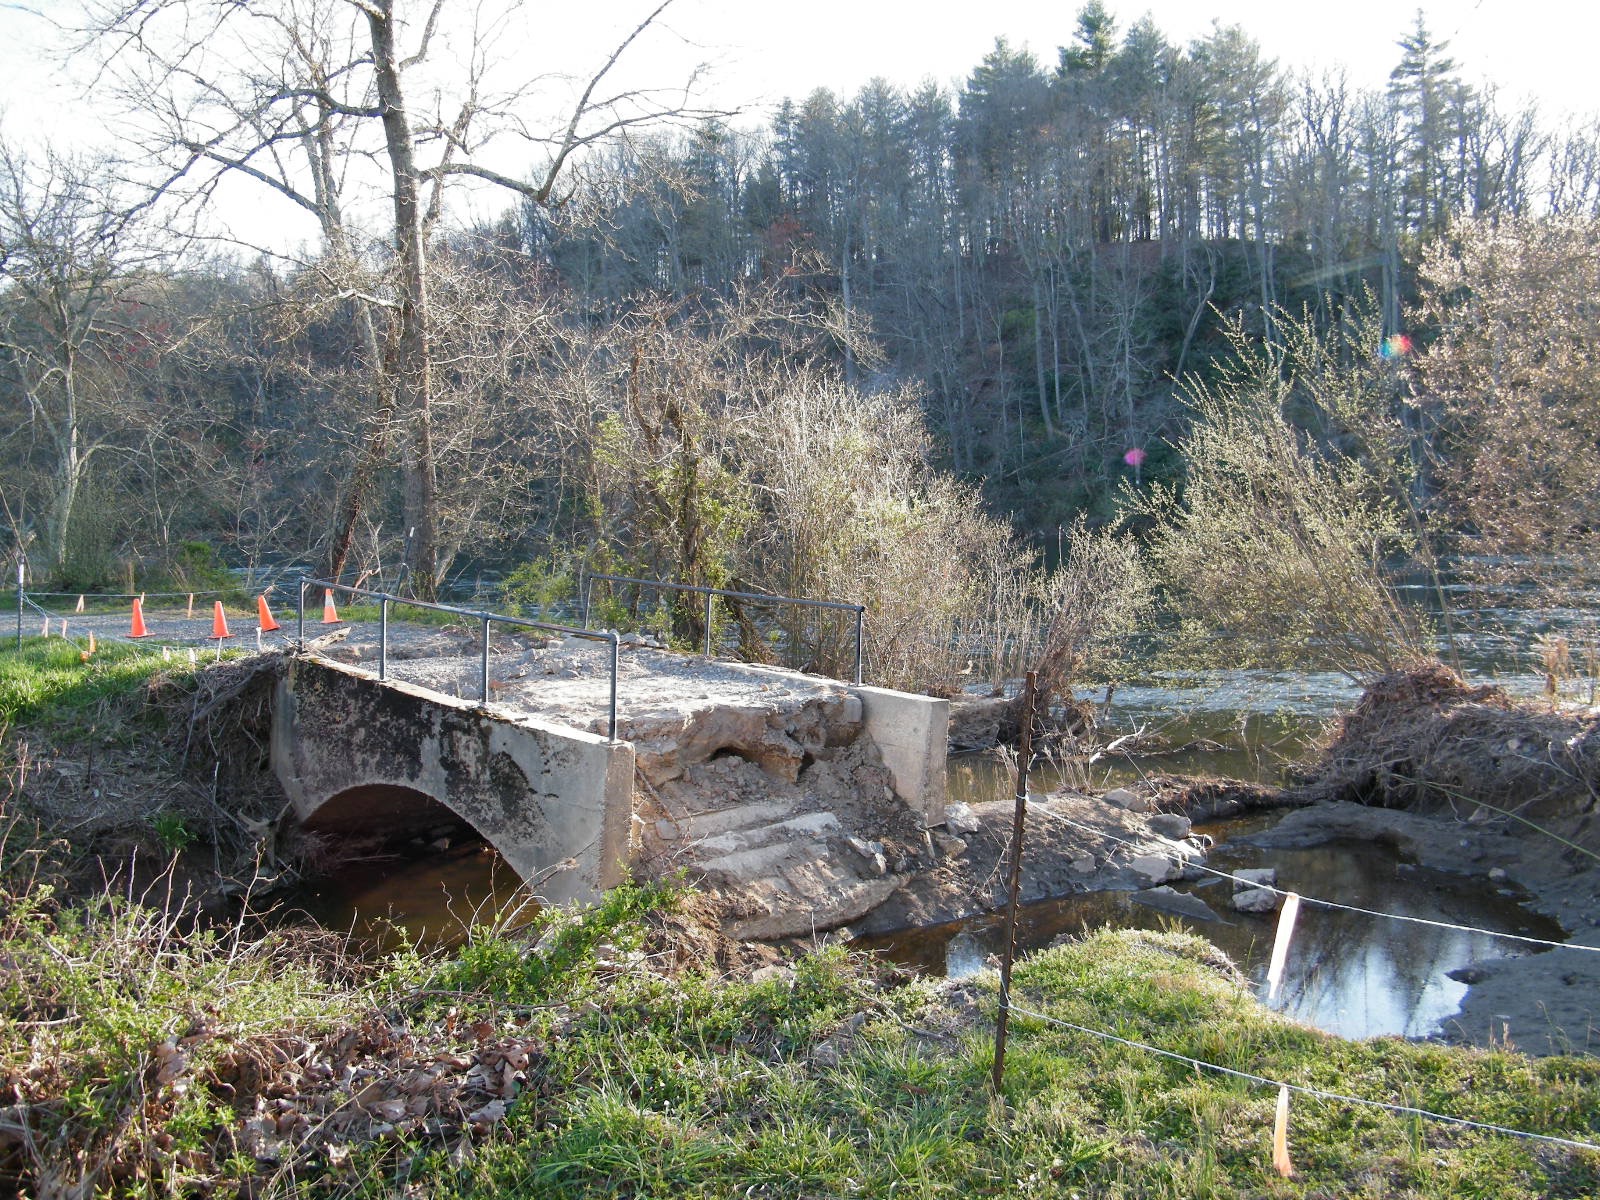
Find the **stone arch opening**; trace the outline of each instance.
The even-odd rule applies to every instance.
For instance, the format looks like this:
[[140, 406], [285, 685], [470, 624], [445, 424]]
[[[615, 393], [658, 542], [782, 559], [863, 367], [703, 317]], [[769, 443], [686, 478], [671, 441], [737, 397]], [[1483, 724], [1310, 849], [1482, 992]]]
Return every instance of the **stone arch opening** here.
[[348, 788], [328, 798], [300, 824], [306, 838], [324, 849], [318, 856], [335, 860], [369, 856], [406, 857], [429, 851], [437, 853], [467, 845], [485, 845], [485, 837], [455, 811], [424, 791], [400, 785], [373, 782]]

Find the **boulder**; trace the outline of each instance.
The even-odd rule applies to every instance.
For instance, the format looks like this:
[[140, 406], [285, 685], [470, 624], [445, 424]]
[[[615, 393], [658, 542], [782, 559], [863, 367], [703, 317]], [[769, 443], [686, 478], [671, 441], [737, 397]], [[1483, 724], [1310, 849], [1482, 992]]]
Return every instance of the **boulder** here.
[[1176, 841], [1182, 841], [1190, 836], [1191, 824], [1189, 818], [1176, 814], [1156, 813], [1147, 818], [1150, 829], [1160, 835]]
[[1130, 812], [1147, 812], [1150, 806], [1146, 798], [1128, 788], [1116, 788], [1103, 794], [1102, 800], [1107, 803]]
[[1195, 896], [1179, 892], [1168, 886], [1160, 886], [1135, 893], [1132, 898], [1139, 903], [1196, 920], [1216, 921], [1217, 916], [1204, 901]]
[[958, 801], [945, 805], [945, 827], [951, 833], [959, 836], [977, 832], [981, 827], [981, 822], [969, 805]]
[[1182, 864], [1165, 855], [1152, 853], [1139, 855], [1130, 862], [1130, 869], [1149, 880], [1151, 883], [1160, 884], [1177, 877], [1182, 874]]
[[1234, 888], [1232, 903], [1236, 911], [1252, 913], [1262, 913], [1274, 911], [1280, 905], [1281, 897], [1276, 893], [1264, 889], [1277, 885], [1277, 876], [1275, 868], [1254, 868], [1235, 871]]

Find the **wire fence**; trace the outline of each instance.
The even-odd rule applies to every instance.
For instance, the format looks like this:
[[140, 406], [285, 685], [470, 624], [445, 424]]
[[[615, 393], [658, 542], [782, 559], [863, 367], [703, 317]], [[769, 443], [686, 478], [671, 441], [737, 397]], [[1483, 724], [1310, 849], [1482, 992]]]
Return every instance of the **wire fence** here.
[[[1229, 1067], [1104, 1030], [1072, 1022], [1016, 1003], [1006, 969], [1013, 951], [1017, 896], [1013, 887], [1007, 910], [1007, 939], [1003, 953], [995, 1036], [995, 1060], [990, 1087], [1000, 1095], [1007, 1030], [1013, 1015], [1181, 1063], [1196, 1070], [1217, 1073], [1280, 1092], [1279, 1123], [1285, 1122], [1289, 1094], [1372, 1109], [1572, 1150], [1600, 1153], [1600, 1142], [1535, 1132], [1391, 1101], [1336, 1092]], [[1504, 939], [1556, 949], [1600, 953], [1600, 947], [1559, 942], [1501, 931], [1395, 913], [1300, 894], [1246, 877], [1193, 862], [1187, 855], [1155, 849], [1036, 805], [1035, 810], [1043, 817], [1142, 854], [1156, 854], [1177, 865], [1233, 881], [1239, 887], [1258, 889], [1286, 898], [1274, 950], [1274, 963], [1288, 948], [1294, 912], [1303, 904], [1367, 916]], [[1016, 817], [1009, 854], [1013, 875], [1020, 869], [1028, 795], [1027, 780], [1030, 758], [1025, 752], [1020, 761]]]
[[1082, 1025], [1012, 1003], [1009, 1007], [1012, 1014], [1070, 1030], [1077, 1033], [1182, 1063], [1190, 1067], [1240, 1079], [1260, 1086], [1281, 1089], [1316, 1099], [1387, 1111], [1393, 1113], [1578, 1150], [1600, 1152], [1600, 1143], [1528, 1131], [1489, 1122], [1484, 1122], [1409, 1105], [1340, 1093], [1294, 1083], [1228, 1067], [1102, 1030]]
[[1143, 854], [1159, 856], [1174, 864], [1222, 879], [1230, 880], [1241, 887], [1264, 891], [1282, 897], [1298, 894], [1301, 904], [1376, 918], [1507, 940], [1544, 947], [1600, 954], [1600, 946], [1550, 940], [1526, 935], [1369, 908], [1307, 895], [1199, 863], [1180, 854], [1169, 852], [1111, 834], [1102, 829], [1073, 819], [1047, 808], [1034, 807], [1039, 816]]

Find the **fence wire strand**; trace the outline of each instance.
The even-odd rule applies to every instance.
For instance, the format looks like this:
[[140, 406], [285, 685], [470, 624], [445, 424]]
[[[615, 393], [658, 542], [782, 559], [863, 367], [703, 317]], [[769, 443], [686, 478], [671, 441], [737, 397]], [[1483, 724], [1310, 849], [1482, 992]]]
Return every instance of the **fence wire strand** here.
[[1194, 1068], [1234, 1077], [1263, 1087], [1282, 1088], [1309, 1097], [1376, 1109], [1493, 1133], [1580, 1150], [1600, 1152], [1600, 1144], [1552, 1135], [1534, 1133], [1516, 1128], [1439, 1113], [1417, 1107], [1344, 1094], [1292, 1083], [1224, 1066], [1086, 1026], [1012, 1004], [1009, 1009], [1012, 1013], [1071, 1030], [1075, 1032], [1183, 1063]]

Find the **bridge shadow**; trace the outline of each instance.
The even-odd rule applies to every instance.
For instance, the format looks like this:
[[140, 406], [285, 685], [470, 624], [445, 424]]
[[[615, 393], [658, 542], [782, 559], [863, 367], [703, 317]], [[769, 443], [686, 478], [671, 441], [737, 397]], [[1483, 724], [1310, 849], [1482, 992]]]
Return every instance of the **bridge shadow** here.
[[374, 850], [399, 850], [444, 842], [452, 846], [468, 840], [480, 842], [485, 839], [460, 815], [425, 792], [413, 788], [385, 783], [369, 783], [350, 787], [328, 798], [302, 825], [302, 830], [328, 843], [336, 856], [341, 849], [361, 854]]

